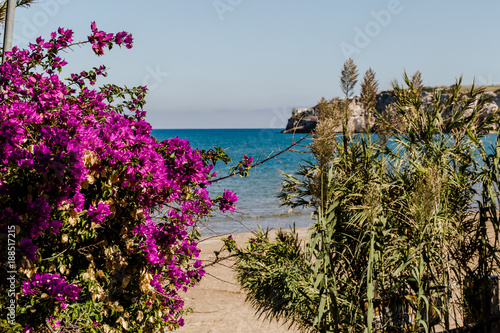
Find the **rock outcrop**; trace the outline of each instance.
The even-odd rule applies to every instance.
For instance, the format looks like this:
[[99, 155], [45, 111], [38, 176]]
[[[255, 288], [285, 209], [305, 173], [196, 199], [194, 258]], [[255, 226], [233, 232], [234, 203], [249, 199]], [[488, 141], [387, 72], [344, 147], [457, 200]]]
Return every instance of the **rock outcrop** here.
[[[303, 109], [292, 116], [288, 121], [286, 128], [282, 133], [309, 133], [315, 129], [318, 119], [318, 108], [317, 106], [307, 109]], [[349, 99], [349, 128], [356, 133], [361, 133], [365, 131], [366, 125], [367, 114], [361, 102], [361, 98], [357, 96]], [[383, 91], [377, 94], [377, 102], [375, 107], [376, 111], [380, 114], [391, 104], [395, 101], [394, 91]], [[500, 105], [500, 93], [488, 92], [484, 94], [491, 97], [490, 102], [483, 107], [486, 114], [496, 111]], [[433, 92], [425, 91], [421, 93], [424, 104], [432, 101]], [[373, 128], [374, 122], [374, 118], [371, 114], [370, 128]]]

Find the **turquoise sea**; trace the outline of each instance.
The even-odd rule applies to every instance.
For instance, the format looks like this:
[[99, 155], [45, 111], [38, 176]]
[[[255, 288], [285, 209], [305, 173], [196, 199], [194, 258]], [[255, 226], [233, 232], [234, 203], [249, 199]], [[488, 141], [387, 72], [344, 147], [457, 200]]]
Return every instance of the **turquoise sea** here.
[[[288, 228], [294, 224], [298, 227], [308, 227], [311, 222], [311, 211], [301, 210], [289, 212], [287, 207], [282, 207], [277, 196], [283, 179], [280, 173], [280, 169], [291, 174], [297, 169], [297, 165], [303, 161], [310, 158], [310, 154], [289, 151], [251, 170], [249, 176], [244, 178], [237, 176], [214, 183], [209, 189], [212, 197], [222, 194], [225, 189], [229, 189], [238, 195], [237, 209], [235, 213], [228, 212], [224, 214], [217, 212], [200, 226], [200, 232], [204, 235], [235, 233], [255, 231], [259, 225], [263, 228]], [[153, 136], [159, 140], [175, 137], [190, 140], [191, 147], [201, 149], [209, 149], [216, 145], [223, 148], [236, 164], [246, 154], [253, 157], [255, 161], [262, 160], [276, 153], [302, 138], [305, 134], [283, 134], [279, 132], [283, 129], [158, 129], [153, 131]], [[217, 176], [223, 176], [227, 174], [228, 167], [216, 165]], [[293, 150], [308, 151], [303, 147], [297, 147]], [[308, 144], [305, 139], [301, 144]]]

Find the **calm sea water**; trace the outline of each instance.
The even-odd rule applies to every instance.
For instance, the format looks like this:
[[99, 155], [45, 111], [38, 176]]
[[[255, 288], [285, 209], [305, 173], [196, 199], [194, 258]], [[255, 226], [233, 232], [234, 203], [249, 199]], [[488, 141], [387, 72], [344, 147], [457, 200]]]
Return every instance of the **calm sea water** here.
[[[237, 176], [216, 183], [209, 189], [212, 197], [222, 194], [225, 189], [236, 192], [239, 198], [236, 212], [223, 214], [217, 212], [205, 222], [200, 231], [204, 235], [222, 234], [255, 231], [259, 225], [263, 228], [288, 228], [293, 225], [297, 227], [308, 227], [311, 223], [311, 211], [301, 210], [289, 212], [287, 207], [282, 207], [277, 197], [283, 180], [279, 170], [289, 173], [294, 173], [297, 169], [298, 164], [310, 158], [310, 154], [288, 151], [252, 170], [249, 176], [244, 178]], [[282, 134], [279, 129], [166, 129], [153, 131], [152, 135], [160, 141], [177, 136], [182, 139], [188, 139], [193, 148], [204, 149], [209, 149], [215, 146], [221, 146], [236, 163], [246, 154], [254, 157], [254, 161], [264, 159], [276, 153], [302, 138], [305, 134]], [[493, 134], [484, 137], [483, 141], [491, 154], [497, 137]], [[220, 168], [218, 164], [216, 171], [219, 177], [227, 174], [228, 167]], [[303, 147], [293, 147], [294, 150], [308, 151]], [[301, 143], [307, 144], [307, 139]]]
[[[295, 224], [296, 227], [308, 227], [311, 222], [311, 211], [299, 210], [289, 212], [287, 207], [282, 207], [277, 196], [279, 192], [283, 178], [280, 174], [280, 169], [291, 174], [297, 169], [297, 165], [310, 157], [309, 154], [294, 152], [285, 152], [275, 159], [270, 160], [250, 171], [250, 175], [244, 178], [237, 176], [215, 183], [209, 189], [212, 197], [222, 194], [226, 188], [238, 194], [237, 212], [216, 213], [205, 222], [200, 231], [204, 235], [246, 232], [256, 230], [258, 226], [264, 228], [287, 228]], [[176, 137], [189, 140], [192, 147], [200, 149], [209, 149], [216, 145], [222, 147], [234, 162], [230, 165], [236, 164], [246, 154], [254, 157], [254, 161], [264, 159], [286, 148], [304, 136], [303, 134], [298, 135], [282, 134], [279, 129], [166, 129], [161, 130], [153, 130], [153, 136], [159, 140]], [[222, 165], [222, 169], [217, 165], [216, 169], [218, 176], [226, 175], [228, 168]], [[294, 147], [295, 150], [307, 151], [304, 147]]]

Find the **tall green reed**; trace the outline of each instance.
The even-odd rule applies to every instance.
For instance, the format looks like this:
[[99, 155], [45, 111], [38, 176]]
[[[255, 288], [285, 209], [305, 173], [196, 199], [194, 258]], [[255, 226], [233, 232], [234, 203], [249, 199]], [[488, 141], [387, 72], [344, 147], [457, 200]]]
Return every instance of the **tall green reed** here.
[[[429, 332], [438, 321], [446, 331], [455, 324], [457, 318], [467, 313], [467, 302], [452, 304], [450, 296], [469, 279], [489, 277], [498, 271], [498, 191], [500, 164], [500, 141], [496, 141], [492, 152], [481, 139], [498, 124], [498, 113], [484, 114], [483, 107], [487, 101], [481, 88], [472, 87], [467, 94], [460, 94], [461, 79], [445, 94], [436, 91], [428, 102], [423, 100], [419, 80], [411, 79], [404, 74], [405, 88], [394, 82], [393, 87], [396, 101], [392, 107], [404, 124], [403, 131], [399, 123], [397, 129], [381, 126], [393, 135], [389, 138], [371, 135], [368, 129], [364, 135], [352, 136], [347, 128], [348, 120], [344, 118], [342, 133], [333, 135], [325, 128], [317, 134], [312, 145], [320, 159], [300, 167], [298, 175], [286, 175], [280, 197], [288, 207], [315, 206], [314, 223], [304, 247], [294, 233], [280, 231], [276, 240], [272, 241], [267, 233], [260, 231], [247, 250], [238, 252], [237, 278], [248, 293], [248, 298], [261, 314], [273, 319], [281, 319], [305, 331], [322, 332], [365, 332], [388, 331]], [[329, 151], [321, 156], [322, 145]], [[493, 236], [487, 233], [489, 229], [494, 230]]]

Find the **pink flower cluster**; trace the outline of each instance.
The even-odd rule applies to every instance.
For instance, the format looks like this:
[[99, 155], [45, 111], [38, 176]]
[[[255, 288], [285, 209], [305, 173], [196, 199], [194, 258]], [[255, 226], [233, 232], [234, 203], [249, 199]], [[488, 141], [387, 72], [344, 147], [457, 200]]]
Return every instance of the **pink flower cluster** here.
[[246, 168], [250, 167], [253, 161], [253, 157], [251, 155], [250, 157], [246, 155], [244, 155], [243, 160], [243, 166]]
[[243, 177], [247, 176], [249, 172], [247, 172], [251, 169], [253, 161], [253, 157], [245, 154], [240, 162], [235, 166], [230, 169], [234, 172], [238, 171], [236, 172], [242, 177]]
[[77, 300], [81, 291], [79, 287], [66, 281], [60, 274], [36, 273], [31, 279], [31, 281], [24, 281], [22, 287], [22, 292], [26, 295], [30, 295], [32, 296], [38, 293], [46, 293], [50, 296], [54, 297], [54, 299], [61, 302], [61, 309], [65, 310], [69, 301], [73, 302]]
[[33, 244], [32, 239], [28, 238], [24, 238], [20, 243], [20, 247], [21, 251], [25, 254], [27, 260], [36, 260], [36, 253], [38, 248], [37, 246]]
[[[207, 188], [210, 184], [212, 165], [202, 159], [200, 151], [191, 149], [188, 141], [175, 138], [159, 142], [151, 136], [151, 125], [145, 121], [145, 112], [140, 109], [144, 103], [145, 86], [126, 91], [112, 85], [93, 90], [85, 86], [86, 79], [93, 85], [97, 76], [106, 74], [103, 67], [73, 75], [64, 83], [55, 72], [67, 64], [56, 53], [72, 44], [72, 30], [59, 29], [48, 42], [41, 38], [27, 50], [14, 49], [7, 53], [8, 60], [0, 67], [0, 129], [0, 230], [14, 224], [21, 226], [20, 249], [28, 261], [51, 255], [49, 250], [37, 247], [49, 243], [48, 239], [60, 241], [62, 231], [70, 235], [78, 221], [86, 221], [80, 225], [98, 224], [99, 228], [92, 231], [97, 244], [101, 230], [121, 241], [124, 237], [133, 240], [133, 254], [143, 256], [149, 271], [155, 275], [151, 285], [164, 297], [162, 306], [168, 306], [172, 311], [163, 320], [180, 324], [182, 320], [177, 314], [183, 305], [177, 292], [197, 283], [204, 274], [200, 261], [187, 264], [200, 253], [197, 244], [188, 237], [187, 227], [209, 214], [212, 207], [218, 204], [221, 211], [235, 211], [234, 203], [238, 200], [235, 194], [226, 190], [219, 201], [210, 199]], [[67, 302], [77, 300], [80, 289], [60, 276], [43, 273], [34, 275], [31, 281], [22, 282], [25, 295], [34, 295], [43, 289], [66, 306]], [[88, 39], [97, 55], [102, 55], [104, 48], [116, 44], [131, 48], [133, 39], [130, 34], [123, 32], [113, 35], [98, 30], [92, 22], [92, 34]], [[149, 212], [159, 207], [170, 207], [163, 221], [159, 223], [150, 217]], [[119, 106], [111, 103], [116, 96], [126, 100]], [[74, 245], [81, 241], [80, 233], [74, 232]], [[126, 221], [130, 227], [125, 234], [119, 234]]]
[[[59, 232], [62, 222], [50, 219], [54, 209], [66, 203], [71, 205], [77, 213], [86, 209], [93, 222], [100, 223], [111, 213], [107, 204], [99, 203], [97, 207], [85, 204], [85, 191], [80, 187], [90, 171], [100, 171], [108, 167], [124, 169], [119, 178], [122, 186], [136, 195], [135, 199], [146, 209], [153, 208], [159, 203], [166, 203], [183, 199], [185, 187], [201, 185], [207, 185], [211, 166], [205, 165], [198, 152], [192, 150], [187, 141], [176, 138], [159, 143], [151, 135], [151, 126], [141, 117], [125, 116], [111, 111], [106, 101], [107, 93], [84, 88], [76, 98], [77, 105], [68, 93], [65, 86], [56, 75], [45, 76], [38, 74], [25, 78], [21, 68], [26, 59], [45, 57], [38, 47], [30, 54], [14, 49], [10, 57], [22, 59], [17, 69], [8, 61], [0, 70], [4, 81], [17, 81], [15, 86], [6, 86], [3, 101], [0, 105], [0, 121], [5, 129], [0, 136], [1, 171], [11, 167], [30, 170], [35, 174], [53, 178], [51, 183], [42, 184], [42, 191], [50, 194], [51, 202], [43, 197], [28, 201], [23, 210], [29, 219], [32, 239], [39, 237], [43, 231], [51, 228], [55, 233]], [[207, 213], [212, 204], [206, 188], [199, 188], [192, 200], [182, 201], [182, 215], [172, 210], [170, 214], [177, 224], [192, 224], [195, 216]], [[93, 152], [101, 163], [96, 170], [88, 170], [83, 161], [86, 150]], [[13, 184], [1, 183], [0, 190], [6, 194], [14, 191]], [[61, 45], [56, 42], [46, 43], [40, 40], [40, 44], [48, 48]], [[22, 101], [19, 96], [31, 96], [31, 100]], [[28, 147], [29, 142], [33, 144], [33, 149]], [[144, 226], [150, 223], [148, 218]]]
[[91, 217], [91, 221], [98, 224], [101, 224], [106, 217], [112, 214], [108, 205], [104, 203], [100, 202], [97, 207], [91, 206], [89, 209], [87, 214]]
[[219, 203], [219, 209], [223, 212], [227, 211], [228, 210], [232, 212], [234, 212], [236, 208], [234, 204], [238, 199], [236, 194], [228, 190], [225, 190], [223, 194], [222, 199]]
[[95, 22], [92, 22], [91, 25], [92, 34], [88, 37], [88, 41], [92, 44], [92, 48], [97, 55], [104, 55], [104, 48], [107, 47], [111, 50], [113, 43], [119, 45], [124, 44], [128, 49], [132, 48], [133, 42], [132, 35], [124, 31], [120, 32], [115, 35], [111, 33], [107, 33], [103, 31], [97, 29]]

